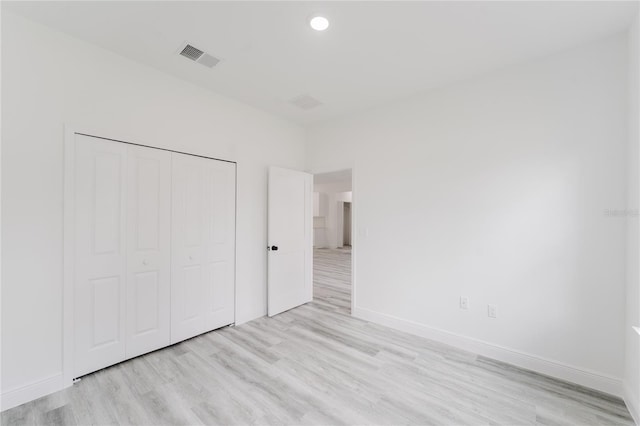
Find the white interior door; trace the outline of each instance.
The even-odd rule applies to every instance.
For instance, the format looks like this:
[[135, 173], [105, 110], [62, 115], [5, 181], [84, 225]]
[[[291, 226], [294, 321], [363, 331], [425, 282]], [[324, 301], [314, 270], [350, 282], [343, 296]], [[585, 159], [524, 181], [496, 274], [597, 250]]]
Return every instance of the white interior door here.
[[312, 248], [313, 176], [307, 173], [279, 168], [271, 167], [269, 171], [268, 198], [268, 315], [272, 316], [311, 301], [313, 293]]
[[170, 251], [171, 175], [171, 153], [161, 150], [131, 145], [127, 147], [128, 178], [127, 183], [127, 334], [126, 355], [128, 359], [170, 344], [170, 267], [171, 255]]
[[76, 135], [75, 144], [76, 159], [75, 164], [75, 255], [76, 263], [74, 289], [74, 326], [75, 330], [74, 376], [77, 377], [115, 363], [125, 360], [125, 315], [126, 279], [125, 275], [126, 245], [125, 231], [126, 227], [126, 145], [88, 136]]

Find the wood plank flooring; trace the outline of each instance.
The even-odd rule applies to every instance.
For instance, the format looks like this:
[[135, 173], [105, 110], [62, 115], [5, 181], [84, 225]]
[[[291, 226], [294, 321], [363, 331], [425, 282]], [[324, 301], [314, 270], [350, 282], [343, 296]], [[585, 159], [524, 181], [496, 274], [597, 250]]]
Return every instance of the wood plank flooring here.
[[350, 317], [350, 251], [320, 249], [315, 252], [315, 285], [313, 302], [271, 318], [262, 318], [239, 326], [221, 329], [86, 376], [71, 388], [6, 411], [1, 414], [2, 425], [49, 424], [71, 425], [110, 424], [328, 425], [351, 424], [526, 425], [633, 425], [629, 413], [620, 399], [520, 369], [437, 343]]
[[345, 315], [349, 315], [351, 311], [351, 248], [346, 249], [314, 249], [314, 304], [329, 311]]

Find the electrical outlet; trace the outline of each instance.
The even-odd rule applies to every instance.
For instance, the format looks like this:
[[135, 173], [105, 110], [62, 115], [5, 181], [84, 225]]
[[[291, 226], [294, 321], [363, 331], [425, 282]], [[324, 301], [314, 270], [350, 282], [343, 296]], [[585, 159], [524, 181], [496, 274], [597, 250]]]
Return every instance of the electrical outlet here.
[[459, 305], [460, 309], [462, 309], [467, 310], [469, 307], [469, 299], [470, 298], [461, 296], [460, 298]]
[[493, 318], [497, 318], [497, 307], [494, 305], [488, 305], [487, 308], [487, 313], [488, 317]]

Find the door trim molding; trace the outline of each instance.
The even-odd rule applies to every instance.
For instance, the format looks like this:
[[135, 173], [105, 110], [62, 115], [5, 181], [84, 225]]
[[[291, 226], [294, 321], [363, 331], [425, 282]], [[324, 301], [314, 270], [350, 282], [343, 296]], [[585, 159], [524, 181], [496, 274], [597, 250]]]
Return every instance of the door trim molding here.
[[191, 153], [153, 146], [137, 143], [116, 139], [99, 136], [96, 136], [92, 134], [80, 132], [77, 131], [73, 133], [83, 136], [98, 138], [105, 140], [131, 145], [148, 148], [155, 149], [186, 155], [197, 157], [224, 162], [238, 164], [234, 161], [221, 159], [213, 157], [205, 156], [204, 155]]
[[357, 306], [356, 301], [356, 254], [359, 244], [358, 240], [357, 215], [358, 206], [357, 197], [356, 176], [357, 174], [355, 165], [351, 165], [351, 190], [352, 194], [351, 209], [351, 308], [350, 315], [355, 317], [356, 307]]
[[64, 171], [63, 216], [64, 220], [63, 227], [63, 327], [62, 331], [63, 341], [62, 362], [63, 388], [73, 385], [73, 348], [74, 342], [73, 333], [74, 299], [73, 289], [74, 285], [75, 257], [74, 241], [75, 237], [75, 166], [75, 132], [72, 126], [65, 124], [64, 129]]

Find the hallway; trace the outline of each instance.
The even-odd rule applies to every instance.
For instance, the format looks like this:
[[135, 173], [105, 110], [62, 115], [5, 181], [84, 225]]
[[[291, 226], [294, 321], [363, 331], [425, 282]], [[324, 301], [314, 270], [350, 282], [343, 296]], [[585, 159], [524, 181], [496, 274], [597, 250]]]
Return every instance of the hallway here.
[[319, 248], [314, 249], [314, 290], [313, 294], [314, 298], [313, 302], [323, 309], [347, 315], [351, 314], [351, 247], [344, 247], [346, 248], [330, 249]]

